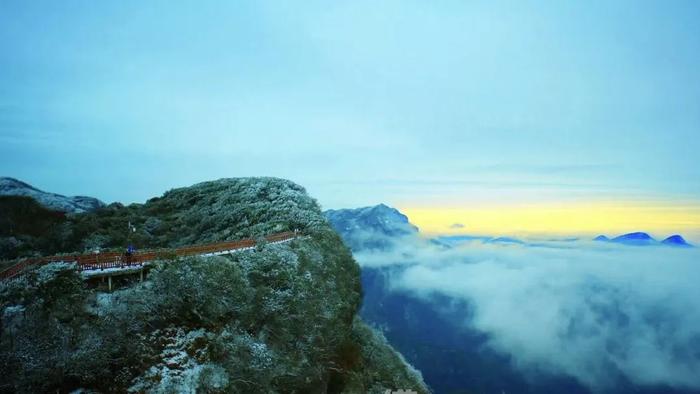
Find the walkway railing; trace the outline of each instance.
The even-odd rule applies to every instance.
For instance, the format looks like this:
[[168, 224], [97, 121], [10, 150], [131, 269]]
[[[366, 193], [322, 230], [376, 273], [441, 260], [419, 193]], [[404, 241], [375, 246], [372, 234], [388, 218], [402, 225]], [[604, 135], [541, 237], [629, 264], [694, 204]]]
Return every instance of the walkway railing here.
[[[0, 280], [14, 279], [22, 276], [28, 269], [56, 262], [77, 263], [77, 271], [101, 270], [113, 268], [123, 268], [131, 266], [138, 266], [158, 259], [168, 255], [185, 256], [203, 255], [230, 252], [253, 248], [258, 243], [252, 238], [235, 241], [229, 241], [189, 246], [179, 248], [137, 252], [130, 255], [118, 252], [109, 252], [101, 253], [47, 256], [22, 260], [0, 273]], [[300, 234], [296, 232], [283, 232], [266, 236], [265, 240], [270, 243], [283, 242], [295, 238]]]

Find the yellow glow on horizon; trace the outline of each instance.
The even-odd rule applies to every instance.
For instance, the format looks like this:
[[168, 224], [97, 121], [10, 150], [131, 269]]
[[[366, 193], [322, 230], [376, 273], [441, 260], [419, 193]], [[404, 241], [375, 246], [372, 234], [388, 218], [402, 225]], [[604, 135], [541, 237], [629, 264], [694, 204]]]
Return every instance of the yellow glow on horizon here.
[[[677, 233], [696, 239], [700, 236], [700, 204], [696, 203], [669, 205], [654, 203], [633, 202], [627, 203], [584, 203], [521, 205], [498, 205], [475, 207], [453, 207], [443, 208], [421, 207], [400, 207], [401, 211], [408, 216], [410, 221], [420, 228], [422, 232], [430, 234], [452, 234], [450, 233], [494, 235], [543, 234], [600, 234], [615, 235], [635, 231], [644, 231], [661, 235]], [[464, 224], [463, 228], [450, 227], [455, 223]]]

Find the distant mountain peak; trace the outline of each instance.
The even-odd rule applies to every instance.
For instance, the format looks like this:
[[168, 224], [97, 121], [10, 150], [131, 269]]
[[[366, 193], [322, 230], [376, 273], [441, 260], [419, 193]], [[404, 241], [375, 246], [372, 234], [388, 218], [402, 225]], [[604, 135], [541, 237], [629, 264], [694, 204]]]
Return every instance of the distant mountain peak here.
[[333, 227], [354, 250], [367, 249], [380, 249], [388, 247], [391, 238], [418, 234], [418, 228], [409, 222], [408, 217], [396, 209], [382, 203], [377, 205], [351, 209], [326, 210], [324, 214]]
[[352, 209], [347, 209], [329, 210], [325, 211], [325, 215], [332, 222], [344, 219], [347, 221], [362, 222], [357, 224], [362, 224], [364, 229], [376, 230], [390, 236], [401, 235], [396, 233], [414, 233], [419, 232], [417, 228], [409, 222], [408, 217], [398, 210], [383, 203], [374, 206], [370, 206]]
[[45, 192], [17, 179], [9, 177], [0, 177], [0, 196], [27, 196], [33, 198], [44, 207], [52, 210], [73, 213], [78, 213], [91, 211], [106, 205], [103, 202], [93, 197], [79, 196], [69, 197], [53, 193]]
[[681, 235], [676, 234], [668, 237], [664, 239], [664, 240], [660, 242], [665, 245], [675, 246], [688, 247], [693, 246], [687, 242]]
[[648, 233], [644, 232], [631, 232], [633, 233], [629, 233], [621, 235], [613, 239], [633, 239], [648, 240], [653, 239]]
[[631, 233], [627, 233], [611, 239], [610, 241], [616, 243], [628, 244], [633, 245], [644, 245], [651, 244], [657, 241], [648, 234], [644, 232], [633, 232]]
[[687, 242], [681, 235], [676, 234], [670, 236], [659, 242], [645, 232], [632, 232], [615, 237], [611, 239], [603, 235], [599, 235], [592, 240], [597, 241], [602, 241], [630, 245], [642, 246], [647, 245], [664, 245], [668, 246], [691, 247], [692, 245]]

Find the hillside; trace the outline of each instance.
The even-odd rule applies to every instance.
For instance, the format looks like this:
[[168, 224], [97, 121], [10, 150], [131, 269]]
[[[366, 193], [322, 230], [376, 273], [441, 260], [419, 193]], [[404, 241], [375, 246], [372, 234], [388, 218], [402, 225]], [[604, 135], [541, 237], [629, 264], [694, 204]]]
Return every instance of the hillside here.
[[13, 259], [19, 257], [32, 256], [44, 251], [55, 251], [61, 246], [53, 243], [60, 239], [61, 224], [67, 220], [64, 212], [48, 210], [31, 197], [23, 196], [0, 196], [0, 259]]
[[[27, 225], [21, 231], [16, 228], [16, 220], [11, 223], [0, 223], [0, 236], [12, 236], [16, 239], [40, 238], [42, 243], [32, 239], [33, 245], [24, 248], [20, 256], [66, 252], [82, 252], [97, 248], [120, 249], [132, 244], [139, 248], [174, 247], [191, 244], [261, 236], [287, 229], [324, 228], [325, 222], [315, 201], [308, 196], [303, 188], [291, 182], [270, 178], [247, 178], [243, 179], [224, 179], [171, 190], [160, 197], [152, 198], [144, 204], [133, 204], [126, 206], [116, 203], [86, 213], [64, 215], [47, 228], [37, 228]], [[33, 205], [17, 197], [11, 198], [0, 199], [0, 211], [17, 211], [20, 205]], [[35, 222], [51, 214], [45, 209], [32, 207], [31, 222]], [[5, 254], [0, 259], [16, 257]]]
[[[70, 215], [48, 223], [44, 233], [66, 251], [98, 247], [117, 248], [130, 241], [139, 248], [181, 245], [262, 235], [277, 231], [299, 229], [306, 235], [287, 244], [261, 245], [254, 250], [221, 257], [177, 259], [158, 264], [143, 283], [132, 283], [110, 294], [88, 288], [76, 273], [65, 265], [51, 263], [18, 282], [0, 285], [0, 310], [2, 333], [0, 340], [0, 392], [68, 392], [79, 389], [101, 392], [140, 392], [351, 393], [406, 389], [428, 392], [421, 378], [382, 337], [359, 320], [357, 313], [361, 300], [359, 268], [346, 247], [324, 219], [316, 202], [298, 184], [274, 178], [222, 179], [170, 191], [143, 204], [112, 205], [90, 212]], [[26, 236], [27, 229], [15, 229], [15, 236]], [[137, 231], [127, 231], [130, 222]]]
[[70, 213], [79, 213], [92, 211], [105, 205], [102, 201], [92, 197], [80, 196], [69, 197], [58, 194], [45, 192], [34, 187], [26, 183], [10, 177], [0, 177], [0, 196], [24, 196], [31, 197], [47, 209], [54, 211], [58, 211]]

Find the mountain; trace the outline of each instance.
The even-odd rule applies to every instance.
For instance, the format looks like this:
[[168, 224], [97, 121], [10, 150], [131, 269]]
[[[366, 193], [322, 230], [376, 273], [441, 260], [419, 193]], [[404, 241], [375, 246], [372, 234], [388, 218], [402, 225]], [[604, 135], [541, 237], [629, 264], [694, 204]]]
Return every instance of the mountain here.
[[[146, 273], [144, 282], [123, 277], [115, 277], [117, 290], [106, 294], [96, 283], [87, 284], [70, 265], [54, 263], [35, 269], [17, 280], [0, 284], [0, 393], [69, 392], [146, 392], [345, 393], [384, 392], [399, 388], [424, 393], [430, 392], [419, 374], [389, 345], [382, 334], [366, 325], [358, 316], [362, 293], [359, 267], [337, 233], [329, 225], [315, 200], [299, 185], [277, 178], [234, 178], [208, 182], [171, 190], [142, 204], [113, 205], [40, 223], [47, 228], [38, 239], [54, 242], [66, 253], [94, 244], [117, 249], [128, 240], [140, 249], [166, 247], [259, 236], [275, 232], [299, 230], [303, 236], [284, 244], [259, 244], [255, 249], [222, 256], [176, 258], [166, 256]], [[9, 197], [7, 208], [30, 207], [33, 218], [53, 214], [28, 197]], [[12, 227], [16, 237], [35, 228]], [[14, 209], [16, 222], [21, 224], [22, 209]], [[136, 232], [126, 232], [128, 222], [136, 226]]]
[[673, 235], [668, 237], [660, 242], [656, 240], [648, 234], [644, 232], [634, 232], [615, 237], [611, 239], [603, 235], [599, 235], [592, 240], [596, 241], [609, 242], [627, 245], [637, 246], [658, 245], [681, 247], [693, 247], [680, 235]]
[[611, 239], [610, 241], [616, 243], [628, 244], [637, 245], [644, 245], [651, 244], [656, 242], [650, 235], [644, 232], [633, 232], [616, 237]]
[[407, 217], [396, 209], [383, 204], [355, 209], [328, 210], [323, 213], [333, 228], [338, 232], [349, 247], [354, 251], [373, 249], [383, 250], [388, 248], [401, 237], [418, 235], [418, 228], [409, 222]]
[[79, 196], [68, 197], [61, 195], [42, 191], [28, 184], [13, 178], [7, 177], [0, 177], [0, 196], [25, 196], [32, 197], [47, 209], [69, 213], [79, 213], [92, 211], [105, 206], [103, 202], [93, 197]]
[[0, 269], [4, 269], [6, 264], [1, 261], [23, 257], [39, 255], [43, 252], [50, 254], [60, 251], [60, 246], [53, 241], [59, 239], [63, 223], [67, 221], [67, 215], [63, 212], [49, 210], [30, 197], [26, 196], [0, 196]]
[[691, 247], [692, 245], [688, 243], [687, 242], [681, 235], [676, 234], [668, 237], [662, 241], [661, 242], [662, 244], [671, 246], [680, 247]]

